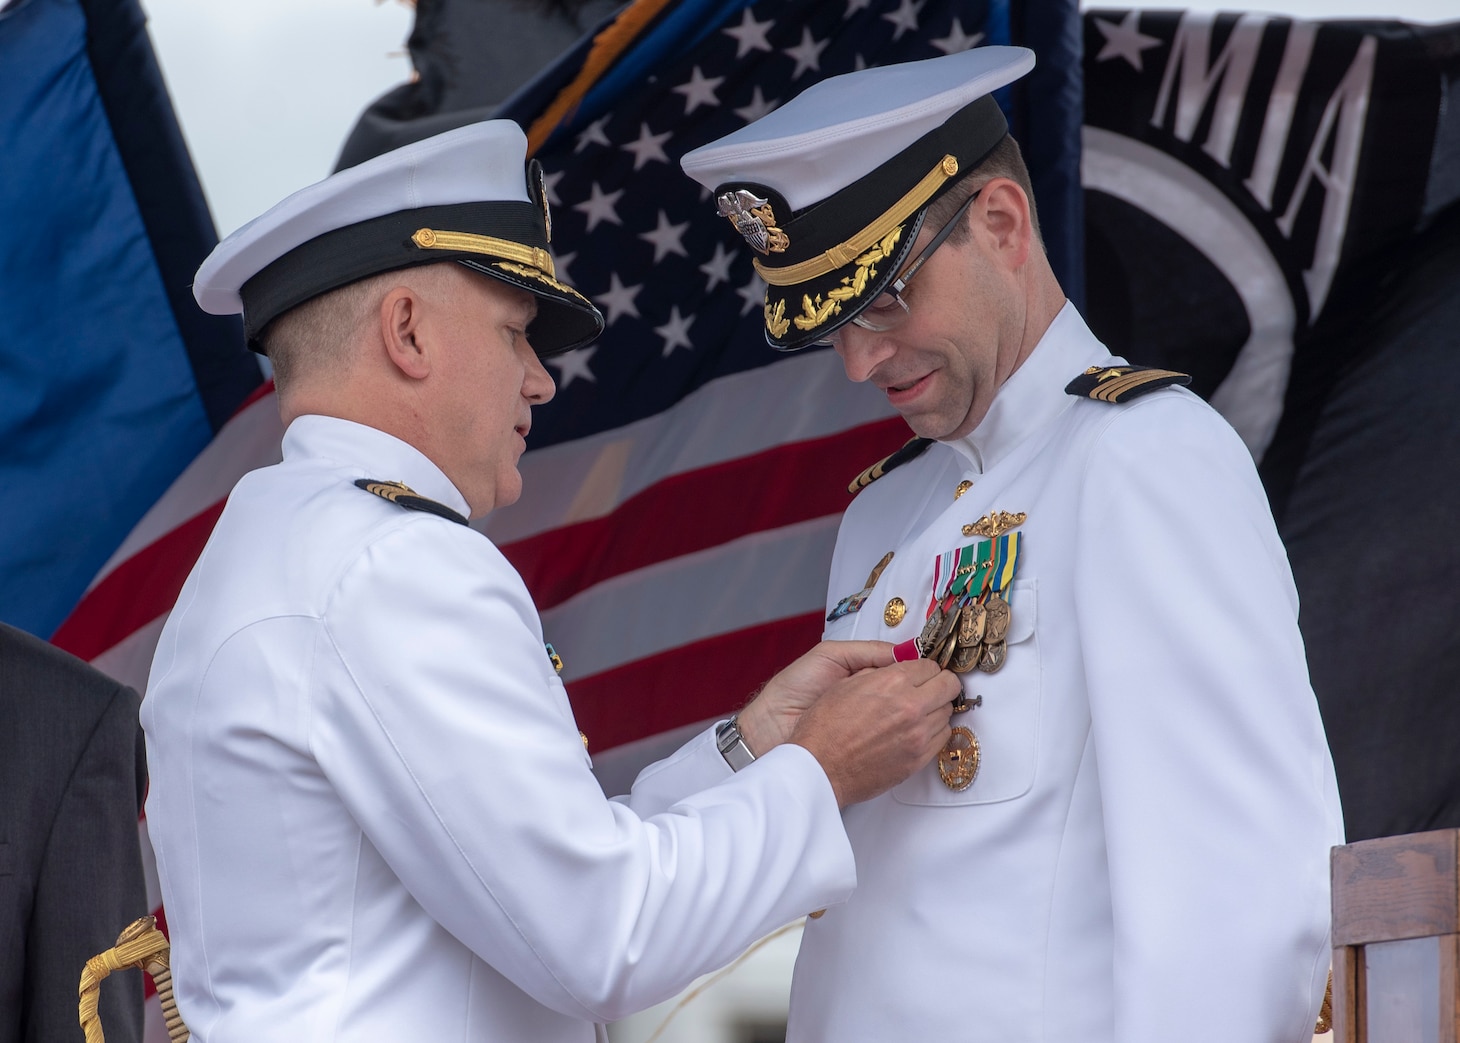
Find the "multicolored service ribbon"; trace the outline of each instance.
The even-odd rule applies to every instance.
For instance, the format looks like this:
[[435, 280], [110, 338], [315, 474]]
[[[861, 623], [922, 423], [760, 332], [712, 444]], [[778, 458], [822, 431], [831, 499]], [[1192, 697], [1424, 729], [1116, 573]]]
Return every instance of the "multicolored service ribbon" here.
[[1022, 534], [1016, 531], [1002, 535], [994, 541], [989, 583], [990, 592], [1001, 593], [1008, 601], [1007, 591], [1012, 585], [1017, 568], [1019, 554], [1022, 544]]

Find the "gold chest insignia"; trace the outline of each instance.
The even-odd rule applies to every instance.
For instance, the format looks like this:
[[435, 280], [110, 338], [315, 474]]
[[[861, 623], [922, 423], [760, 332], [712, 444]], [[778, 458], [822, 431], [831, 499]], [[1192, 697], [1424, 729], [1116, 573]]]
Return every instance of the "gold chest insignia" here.
[[982, 516], [975, 522], [962, 526], [962, 534], [966, 537], [975, 535], [995, 539], [1007, 530], [1023, 524], [1027, 519], [1027, 514], [1023, 512], [1014, 513], [999, 511]]
[[776, 218], [768, 199], [757, 196], [746, 190], [742, 189], [721, 194], [717, 199], [717, 208], [719, 213], [729, 219], [733, 226], [759, 254], [783, 253], [791, 245], [787, 234], [776, 225]]

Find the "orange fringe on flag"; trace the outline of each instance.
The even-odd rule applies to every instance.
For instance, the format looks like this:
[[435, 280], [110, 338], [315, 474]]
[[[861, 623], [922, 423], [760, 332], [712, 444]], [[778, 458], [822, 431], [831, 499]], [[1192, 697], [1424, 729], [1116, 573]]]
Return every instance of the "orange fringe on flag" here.
[[546, 141], [551, 134], [579, 103], [590, 88], [650, 22], [660, 14], [673, 0], [635, 0], [609, 25], [596, 35], [583, 66], [572, 82], [562, 89], [550, 105], [533, 123], [528, 132], [528, 156], [534, 154]]

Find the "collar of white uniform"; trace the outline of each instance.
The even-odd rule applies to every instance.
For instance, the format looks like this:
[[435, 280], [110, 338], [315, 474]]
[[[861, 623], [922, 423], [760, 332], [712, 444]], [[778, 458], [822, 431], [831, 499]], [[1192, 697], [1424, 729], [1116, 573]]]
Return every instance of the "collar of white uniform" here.
[[303, 415], [291, 422], [283, 437], [283, 455], [286, 460], [315, 459], [329, 462], [352, 472], [351, 477], [404, 483], [419, 495], [443, 504], [468, 518], [471, 512], [468, 503], [447, 476], [426, 456], [410, 444], [378, 429], [343, 419], [320, 415]]
[[1110, 352], [1095, 338], [1072, 303], [1066, 302], [1027, 359], [1002, 384], [985, 418], [970, 434], [946, 443], [968, 461], [975, 473], [985, 473], [1028, 437], [1047, 425], [1077, 400], [1063, 391], [1068, 381], [1093, 364], [1110, 359]]

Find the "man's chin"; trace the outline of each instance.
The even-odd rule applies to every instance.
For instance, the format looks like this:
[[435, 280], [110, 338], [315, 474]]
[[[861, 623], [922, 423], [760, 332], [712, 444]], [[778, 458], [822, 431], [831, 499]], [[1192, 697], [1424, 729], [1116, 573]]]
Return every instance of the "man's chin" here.
[[512, 505], [520, 499], [523, 491], [523, 482], [519, 470], [514, 465], [498, 484], [492, 510]]
[[900, 414], [905, 422], [916, 436], [941, 441], [948, 440], [950, 432], [947, 422], [941, 418], [921, 413], [912, 415]]

